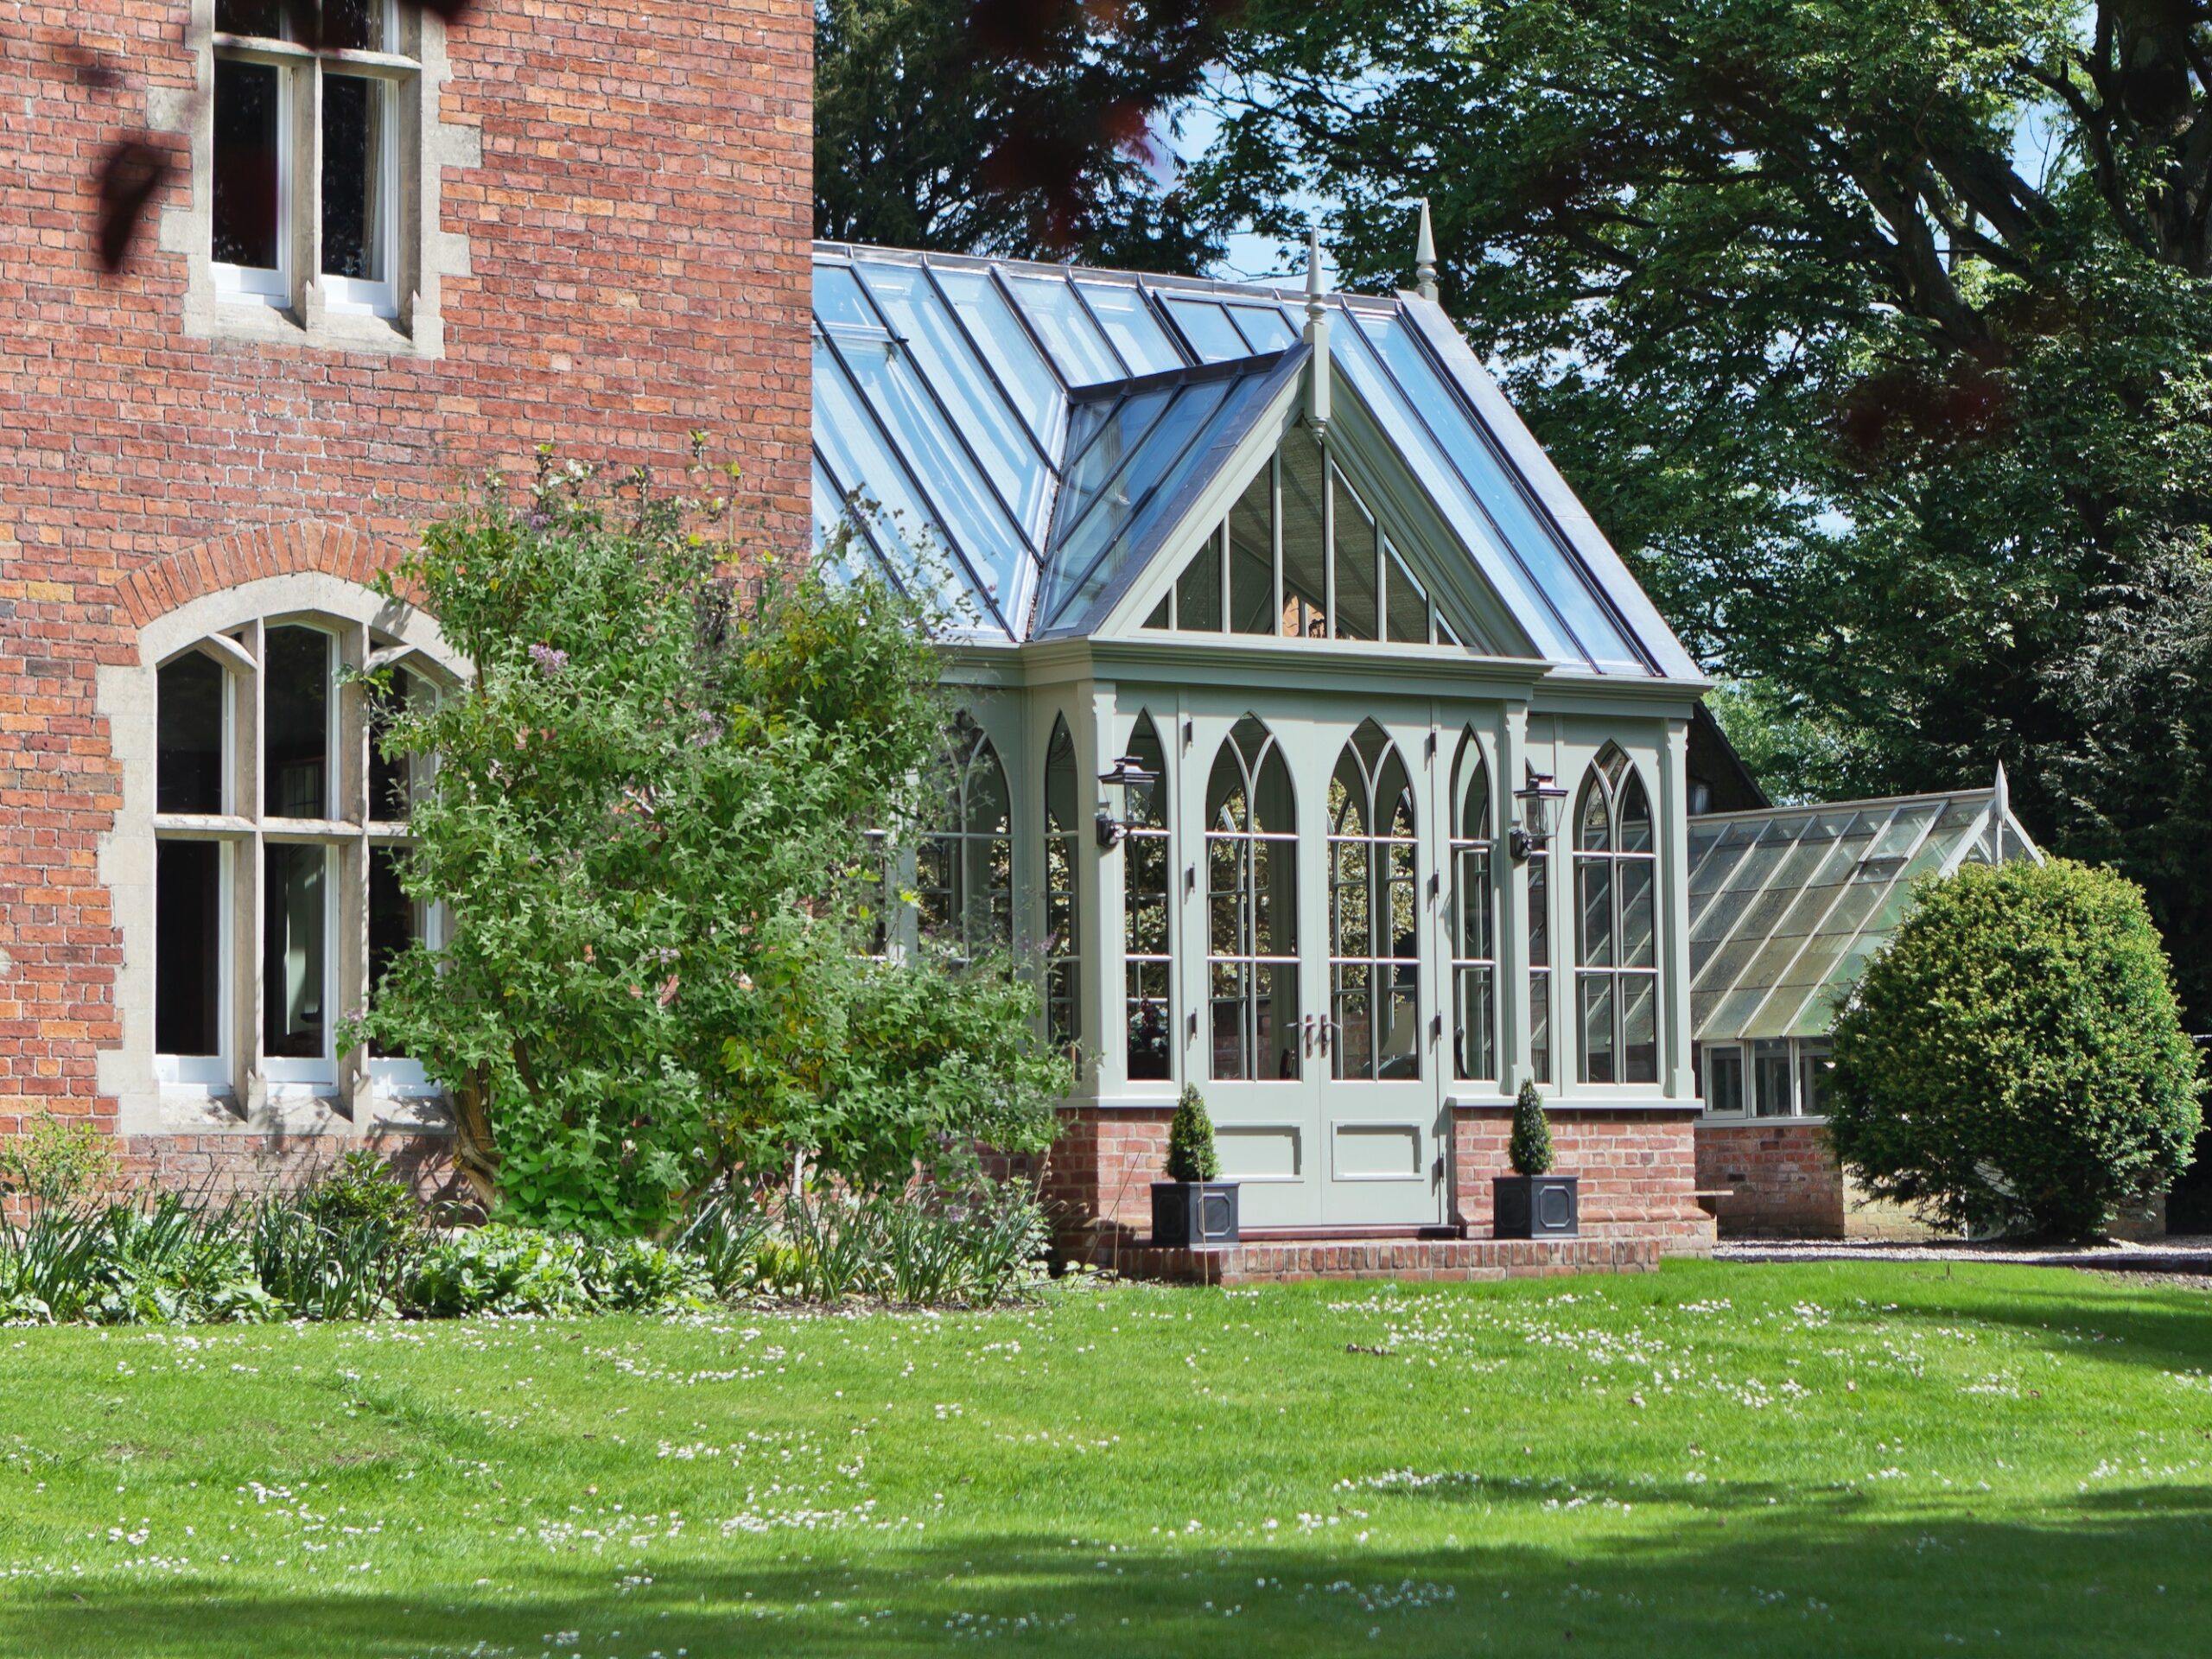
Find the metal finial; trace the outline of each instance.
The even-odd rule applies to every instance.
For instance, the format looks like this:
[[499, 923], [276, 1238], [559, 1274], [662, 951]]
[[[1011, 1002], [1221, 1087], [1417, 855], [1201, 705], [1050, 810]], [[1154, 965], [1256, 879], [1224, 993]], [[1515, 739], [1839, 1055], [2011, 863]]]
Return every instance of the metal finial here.
[[1415, 260], [1416, 290], [1421, 299], [1434, 303], [1438, 295], [1436, 254], [1432, 226], [1429, 199], [1422, 198], [1420, 203], [1419, 229]]
[[1325, 315], [1325, 296], [1326, 291], [1322, 268], [1320, 241], [1318, 229], [1309, 230], [1308, 257], [1306, 313], [1309, 319], [1319, 322]]

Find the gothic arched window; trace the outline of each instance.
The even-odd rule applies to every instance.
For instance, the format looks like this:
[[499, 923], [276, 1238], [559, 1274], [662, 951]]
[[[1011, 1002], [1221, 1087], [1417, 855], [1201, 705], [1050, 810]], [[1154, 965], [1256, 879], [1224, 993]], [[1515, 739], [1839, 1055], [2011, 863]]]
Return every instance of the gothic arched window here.
[[1416, 889], [1417, 824], [1411, 785], [1398, 751], [1374, 721], [1364, 721], [1341, 752], [1329, 785], [1330, 928], [1332, 1073], [1337, 1078], [1410, 1079], [1420, 1077], [1418, 898]]
[[1455, 1074], [1464, 1081], [1497, 1078], [1495, 907], [1490, 772], [1473, 732], [1463, 737], [1456, 772], [1452, 830], [1452, 925]]
[[1133, 1081], [1166, 1081], [1173, 1076], [1174, 1016], [1170, 926], [1171, 859], [1165, 755], [1152, 719], [1140, 713], [1126, 750], [1156, 781], [1128, 791], [1127, 836], [1123, 844], [1127, 1076]]
[[1218, 1079], [1294, 1078], [1300, 1075], [1296, 895], [1297, 833], [1289, 772], [1274, 736], [1258, 718], [1247, 715], [1225, 737], [1210, 774], [1206, 803], [1209, 921], [1208, 960], [1212, 1077]]
[[1648, 794], [1637, 770], [1619, 747], [1608, 743], [1590, 766], [1579, 798], [1573, 821], [1576, 906], [1578, 1045], [1583, 1081], [1597, 1083], [1650, 1083], [1658, 1080], [1658, 980], [1656, 933], [1656, 837]]
[[1012, 830], [1010, 798], [1006, 773], [990, 739], [964, 714], [957, 720], [950, 739], [950, 777], [936, 824], [918, 839], [916, 883], [922, 937], [948, 948], [963, 962], [1012, 949]]

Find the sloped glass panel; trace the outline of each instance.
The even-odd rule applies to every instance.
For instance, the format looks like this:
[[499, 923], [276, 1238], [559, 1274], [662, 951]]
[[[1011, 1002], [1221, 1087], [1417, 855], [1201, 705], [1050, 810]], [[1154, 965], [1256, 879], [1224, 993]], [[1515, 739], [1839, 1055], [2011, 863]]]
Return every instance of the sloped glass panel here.
[[900, 584], [912, 593], [932, 596], [957, 612], [964, 605], [968, 622], [1002, 626], [953, 553], [934, 516], [915, 492], [902, 464], [885, 444], [861, 401], [824, 345], [817, 340], [814, 358], [815, 436], [830, 467], [839, 478], [863, 480], [859, 505]]
[[1577, 639], [1588, 660], [1599, 665], [1643, 671], [1643, 664], [1564, 548], [1542, 521], [1518, 480], [1485, 441], [1460, 439], [1477, 429], [1468, 412], [1400, 318], [1363, 309], [1354, 312], [1360, 326], [1356, 332], [1378, 354], [1433, 435], [1448, 444], [1462, 480], [1473, 489], [1506, 544]]
[[993, 599], [1011, 598], [1027, 554], [1028, 539], [1009, 518], [907, 357], [888, 346], [849, 335], [830, 343], [894, 441], [912, 477], [923, 482], [973, 572], [983, 578]]
[[1282, 635], [1292, 638], [1325, 638], [1327, 579], [1325, 533], [1322, 506], [1325, 476], [1320, 448], [1301, 430], [1294, 430], [1286, 439], [1279, 453], [1282, 492], [1282, 609], [1281, 621]]
[[1133, 285], [1086, 281], [1077, 285], [1095, 317], [1134, 376], [1185, 367], [1185, 359], [1154, 315], [1143, 295]]
[[1333, 528], [1335, 594], [1334, 638], [1374, 641], [1379, 633], [1378, 541], [1375, 523], [1339, 473], [1331, 470], [1334, 511]]
[[817, 264], [814, 270], [812, 303], [816, 318], [826, 327], [846, 328], [880, 336], [885, 334], [883, 322], [866, 296], [852, 270], [843, 265]]
[[1008, 276], [1007, 286], [1044, 343], [1065, 380], [1076, 387], [1126, 378], [1128, 372], [1083, 308], [1068, 281], [1059, 276]]
[[1158, 538], [1173, 532], [1195, 490], [1211, 480], [1230, 448], [1249, 432], [1252, 423], [1298, 372], [1297, 359], [1262, 372], [1183, 387], [1172, 405], [1090, 512], [1070, 531], [1058, 530], [1047, 574], [1042, 624], [1055, 630], [1088, 626], [1095, 607], [1118, 591], [1122, 582], [1158, 552]]
[[1232, 507], [1229, 521], [1230, 554], [1230, 626], [1232, 632], [1249, 634], [1272, 634], [1274, 631], [1273, 527], [1273, 473], [1271, 465], [1261, 468]]
[[1301, 332], [1279, 308], [1231, 304], [1224, 308], [1243, 337], [1254, 355], [1286, 349], [1301, 340]]
[[1037, 536], [1052, 475], [1025, 429], [1021, 409], [1008, 402], [922, 270], [916, 267], [877, 264], [858, 268], [862, 281], [903, 340], [902, 347], [944, 404], [1025, 533]]
[[1218, 362], [1251, 354], [1250, 347], [1221, 305], [1213, 302], [1178, 297], [1166, 300], [1170, 313], [1203, 362]]
[[1131, 397], [1077, 403], [1071, 415], [1070, 461], [1056, 515], [1055, 541], [1065, 541], [1174, 400], [1179, 388], [1170, 385]]
[[951, 303], [959, 318], [1040, 447], [1047, 454], [1056, 452], [1065, 415], [1065, 401], [1059, 380], [990, 277], [981, 270], [934, 266], [929, 274]]

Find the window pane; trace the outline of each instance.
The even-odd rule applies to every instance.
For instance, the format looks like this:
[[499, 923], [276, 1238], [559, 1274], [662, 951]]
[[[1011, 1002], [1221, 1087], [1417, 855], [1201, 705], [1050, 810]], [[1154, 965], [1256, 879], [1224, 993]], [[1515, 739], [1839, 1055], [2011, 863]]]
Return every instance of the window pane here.
[[1654, 925], [1654, 860], [1631, 858], [1617, 861], [1620, 906], [1621, 963], [1628, 967], [1652, 967], [1656, 965]]
[[1786, 1039], [1761, 1039], [1754, 1045], [1753, 1067], [1757, 1116], [1785, 1116], [1790, 1115], [1791, 1071], [1789, 1045]]
[[1252, 634], [1272, 634], [1278, 626], [1274, 614], [1273, 468], [1262, 467], [1232, 508], [1230, 518], [1230, 625], [1233, 632]]
[[415, 757], [404, 754], [387, 759], [381, 741], [394, 712], [414, 704], [429, 690], [420, 679], [403, 668], [391, 671], [390, 694], [370, 702], [369, 815], [373, 819], [396, 823], [406, 821], [411, 810]]
[[1628, 1083], [1650, 1083], [1657, 1081], [1656, 982], [1656, 975], [1622, 975], [1618, 988], [1621, 1007], [1624, 1068], [1622, 1080]]
[[1386, 544], [1388, 637], [1392, 642], [1429, 643], [1427, 596], [1395, 550]]
[[327, 852], [322, 846], [266, 844], [262, 993], [264, 1013], [264, 1049], [270, 1057], [310, 1059], [323, 1058], [327, 1052], [326, 981], [328, 898]]
[[1705, 1095], [1707, 1109], [1713, 1113], [1738, 1114], [1743, 1109], [1743, 1083], [1741, 1051], [1729, 1047], [1707, 1051], [1705, 1057]]
[[1251, 354], [1249, 349], [1219, 304], [1206, 301], [1172, 298], [1167, 301], [1169, 311], [1204, 362], [1223, 361]]
[[1039, 442], [1048, 449], [1057, 444], [1060, 416], [1058, 385], [1050, 368], [987, 274], [978, 270], [938, 268], [935, 277]]
[[218, 0], [215, 28], [220, 32], [275, 39], [283, 38], [283, 0]]
[[1580, 884], [1580, 963], [1587, 967], [1612, 964], [1614, 942], [1612, 923], [1611, 861], [1605, 859], [1578, 859]]
[[1071, 386], [1089, 385], [1126, 378], [1121, 363], [1077, 301], [1072, 288], [1061, 277], [1014, 276], [1007, 286], [1056, 361], [1065, 380]]
[[1581, 1050], [1583, 1081], [1608, 1084], [1618, 1080], [1614, 1027], [1614, 977], [1611, 975], [1586, 975], [1580, 976], [1579, 1040]]
[[1421, 1074], [1418, 1004], [1418, 966], [1408, 962], [1383, 968], [1377, 1006], [1380, 1024], [1375, 1039], [1377, 1078], [1387, 1081], [1417, 1080]]
[[220, 900], [222, 846], [213, 842], [161, 842], [156, 844], [156, 902], [155, 1038], [156, 1052], [170, 1055], [212, 1056], [220, 1052], [220, 931], [225, 924]]
[[167, 813], [220, 814], [224, 810], [224, 740], [227, 676], [221, 667], [206, 655], [194, 651], [161, 669], [157, 677], [157, 810]]
[[1262, 1065], [1262, 1077], [1290, 1081], [1300, 1077], [1302, 1067], [1298, 1026], [1299, 970], [1293, 963], [1273, 963], [1258, 966], [1253, 976], [1256, 992], [1254, 1027], [1255, 1049]]
[[327, 73], [322, 78], [321, 155], [321, 269], [326, 274], [366, 281], [381, 281], [385, 277], [383, 171], [385, 93], [381, 84], [361, 77]]
[[387, 7], [385, 0], [321, 0], [322, 46], [331, 48], [371, 50], [384, 50], [387, 45], [385, 27]]
[[1220, 1080], [1252, 1080], [1258, 1075], [1248, 1022], [1254, 999], [1255, 968], [1249, 963], [1217, 963], [1210, 969], [1211, 1027], [1211, 1076]]
[[1527, 861], [1529, 906], [1529, 962], [1534, 968], [1549, 965], [1548, 936], [1549, 918], [1548, 886], [1548, 857], [1536, 853]]
[[[368, 924], [369, 992], [372, 1000], [394, 961], [421, 936], [419, 907], [406, 896], [399, 880], [399, 868], [405, 854], [400, 849], [376, 846], [369, 850]], [[402, 1051], [377, 1048], [378, 1058], [407, 1058]]]
[[1806, 1040], [1799, 1043], [1799, 1107], [1803, 1116], [1825, 1117], [1829, 1109], [1830, 1080], [1834, 1065], [1827, 1039]]
[[264, 670], [265, 703], [264, 812], [270, 817], [321, 819], [328, 816], [327, 778], [329, 745], [331, 636], [304, 626], [279, 626], [266, 631]]
[[1369, 640], [1378, 638], [1379, 608], [1376, 568], [1377, 544], [1375, 524], [1340, 475], [1332, 474], [1334, 518], [1335, 638]]
[[1340, 964], [1333, 969], [1335, 982], [1331, 1015], [1338, 1028], [1332, 1033], [1333, 1076], [1338, 1078], [1369, 1078], [1374, 1075], [1374, 1013], [1372, 969], [1367, 963]]
[[1455, 884], [1457, 935], [1457, 954], [1463, 958], [1490, 959], [1493, 954], [1491, 947], [1492, 928], [1490, 854], [1486, 849], [1462, 849]]
[[1178, 582], [1176, 592], [1176, 626], [1182, 631], [1218, 632], [1222, 626], [1221, 548], [1218, 535], [1211, 537], [1193, 556]]
[[1326, 554], [1321, 504], [1324, 480], [1319, 448], [1302, 433], [1294, 432], [1281, 448], [1283, 602], [1281, 626], [1286, 638], [1316, 638], [1325, 636]]
[[279, 71], [270, 66], [219, 59], [216, 60], [213, 135], [212, 257], [218, 263], [272, 270], [278, 265], [279, 136]]
[[1455, 1011], [1457, 1024], [1456, 1074], [1464, 1080], [1491, 1079], [1496, 1077], [1492, 980], [1493, 969], [1484, 965], [1456, 969]]
[[1547, 972], [1532, 972], [1529, 977], [1529, 1047], [1533, 1079], [1541, 1084], [1549, 1084], [1552, 1079], [1550, 1030], [1550, 975]]
[[1143, 296], [1134, 286], [1088, 281], [1078, 285], [1084, 299], [1133, 374], [1140, 375], [1181, 367], [1185, 361], [1150, 310]]
[[1172, 1076], [1167, 1007], [1167, 963], [1154, 962], [1131, 962], [1127, 967], [1128, 1001], [1127, 1072], [1133, 1081], [1165, 1081]]

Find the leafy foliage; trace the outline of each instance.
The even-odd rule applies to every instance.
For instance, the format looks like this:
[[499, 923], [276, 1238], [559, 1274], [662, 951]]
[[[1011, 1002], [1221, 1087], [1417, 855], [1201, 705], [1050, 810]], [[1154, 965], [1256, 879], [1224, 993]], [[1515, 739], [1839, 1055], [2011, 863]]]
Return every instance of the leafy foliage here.
[[1509, 1157], [1512, 1168], [1521, 1175], [1536, 1175], [1549, 1173], [1554, 1163], [1554, 1147], [1541, 1097], [1533, 1081], [1524, 1081], [1516, 1096], [1509, 1146]]
[[649, 1232], [673, 1224], [691, 1196], [734, 1170], [769, 1180], [798, 1160], [866, 1184], [969, 1164], [976, 1141], [1025, 1151], [1047, 1143], [1066, 1068], [1037, 1038], [1037, 992], [999, 962], [957, 975], [935, 957], [869, 962], [860, 952], [874, 911], [868, 827], [906, 834], [929, 791], [945, 717], [927, 617], [880, 583], [779, 572], [740, 585], [728, 502], [665, 495], [635, 476], [619, 492], [549, 458], [524, 502], [497, 487], [438, 524], [391, 581], [427, 607], [474, 671], [454, 696], [391, 712], [385, 752], [435, 757], [435, 781], [414, 805], [403, 882], [414, 899], [447, 907], [448, 937], [400, 956], [345, 1036], [416, 1056], [454, 1099], [461, 1164], [499, 1217], [586, 1233]]
[[2212, 17], [2204, 8], [2063, 0], [1880, 0], [1845, 7], [1815, 0], [1255, 0], [1230, 41], [1224, 137], [1198, 182], [1217, 212], [1290, 237], [1317, 200], [1338, 204], [1333, 253], [1348, 285], [1394, 286], [1411, 281], [1414, 196], [1433, 201], [1443, 301], [1504, 376], [1534, 428], [1695, 652], [1749, 693], [1723, 715], [1777, 795], [1878, 794], [1982, 782], [2002, 760], [2025, 818], [2057, 849], [2113, 862], [2145, 886], [2198, 1022], [2212, 1020], [2212, 794], [2202, 619], [2212, 490]]
[[1219, 251], [1150, 130], [1151, 123], [1198, 89], [1230, 0], [1136, 0], [1112, 5], [1062, 0], [816, 0], [815, 234], [902, 247], [1058, 258], [1168, 270], [1198, 270]]
[[1829, 1133], [1840, 1160], [1878, 1196], [1917, 1205], [1938, 1217], [1982, 1230], [2022, 1229], [2082, 1236], [2102, 1232], [2117, 1205], [2161, 1192], [2184, 1168], [2201, 1122], [2199, 1056], [2182, 1029], [2163, 951], [2137, 887], [2113, 874], [2055, 859], [2042, 865], [1968, 866], [1949, 879], [1923, 882], [1906, 920], [1869, 965], [1836, 1026]]
[[1204, 1182], [1217, 1179], [1220, 1170], [1213, 1128], [1201, 1093], [1195, 1084], [1185, 1084], [1169, 1126], [1166, 1168], [1169, 1179], [1179, 1182]]

